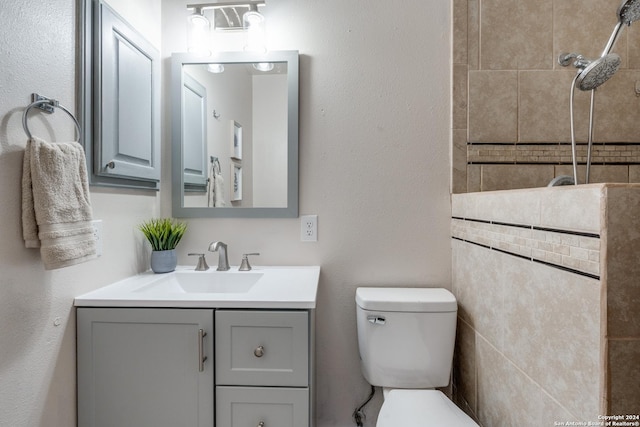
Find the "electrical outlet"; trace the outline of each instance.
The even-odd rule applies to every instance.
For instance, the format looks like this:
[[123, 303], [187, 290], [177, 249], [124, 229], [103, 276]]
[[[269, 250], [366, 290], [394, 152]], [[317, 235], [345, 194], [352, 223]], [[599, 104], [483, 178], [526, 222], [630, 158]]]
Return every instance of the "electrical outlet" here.
[[102, 225], [102, 220], [92, 220], [91, 223], [93, 229], [93, 233], [96, 244], [96, 254], [99, 258], [102, 254], [103, 248]]
[[305, 215], [301, 217], [301, 241], [317, 242], [318, 238], [318, 227], [317, 229], [318, 215]]

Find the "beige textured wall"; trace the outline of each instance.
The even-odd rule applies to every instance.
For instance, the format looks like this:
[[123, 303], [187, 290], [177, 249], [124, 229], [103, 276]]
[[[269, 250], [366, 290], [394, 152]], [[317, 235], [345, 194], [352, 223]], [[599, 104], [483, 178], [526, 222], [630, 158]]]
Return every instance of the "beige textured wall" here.
[[[453, 165], [453, 189], [454, 193], [544, 186], [555, 176], [572, 175], [570, 150], [569, 97], [571, 82], [576, 72], [573, 66], [565, 68], [557, 64], [557, 56], [563, 52], [577, 52], [588, 58], [596, 58], [600, 55], [617, 21], [618, 0], [542, 0], [534, 2], [523, 2], [515, 0], [454, 0]], [[636, 96], [635, 87], [640, 78], [640, 31], [636, 25], [625, 29], [613, 50], [622, 57], [622, 67], [615, 76], [596, 91], [594, 134], [595, 149], [591, 182], [640, 182], [640, 97]], [[576, 138], [579, 143], [587, 143], [589, 93], [576, 91], [575, 114]], [[579, 163], [586, 162], [586, 146], [581, 145], [578, 150]], [[579, 172], [579, 181], [584, 183], [584, 165]]]
[[[21, 230], [20, 187], [23, 155], [26, 139], [21, 123], [22, 115], [33, 91], [56, 98], [71, 111], [75, 111], [75, 12], [73, 0], [51, 0], [44, 6], [42, 1], [28, 0], [15, 4], [3, 4], [0, 13], [0, 26], [3, 40], [0, 44], [0, 63], [4, 64], [0, 78], [0, 235], [2, 239], [0, 246], [0, 426], [23, 427], [75, 427], [75, 314], [72, 306], [74, 297], [147, 268], [148, 263], [146, 248], [134, 226], [144, 218], [159, 215], [159, 198], [155, 192], [112, 191], [92, 189], [91, 199], [95, 218], [104, 220], [104, 255], [98, 260], [58, 270], [44, 271], [38, 250], [24, 248]], [[48, 116], [33, 111], [28, 122], [32, 133], [49, 140], [65, 141], [73, 138], [74, 126], [63, 112]]]
[[[187, 252], [204, 251], [212, 240], [228, 242], [230, 262], [238, 266], [242, 253], [259, 252], [252, 264], [262, 265], [316, 264], [322, 266], [316, 319], [317, 407], [318, 427], [352, 427], [351, 413], [367, 397], [370, 389], [360, 372], [355, 317], [355, 289], [359, 286], [380, 286], [425, 285], [450, 287], [449, 201], [450, 63], [451, 15], [449, 2], [406, 1], [399, 10], [394, 3], [355, 1], [278, 0], [264, 6], [270, 50], [291, 49], [300, 51], [300, 214], [318, 214], [318, 243], [300, 242], [300, 221], [296, 219], [200, 219], [189, 221], [193, 230], [179, 247], [181, 262], [193, 264], [194, 260], [185, 256]], [[163, 56], [184, 49], [184, 21], [179, 17], [184, 11], [172, 0], [163, 0]], [[374, 426], [380, 397], [367, 407], [367, 427]], [[163, 210], [169, 212], [168, 186], [164, 186], [162, 195]], [[421, 28], [428, 33], [416, 38], [414, 28]], [[212, 266], [218, 261], [213, 253], [207, 257]], [[167, 126], [165, 142], [169, 143]]]

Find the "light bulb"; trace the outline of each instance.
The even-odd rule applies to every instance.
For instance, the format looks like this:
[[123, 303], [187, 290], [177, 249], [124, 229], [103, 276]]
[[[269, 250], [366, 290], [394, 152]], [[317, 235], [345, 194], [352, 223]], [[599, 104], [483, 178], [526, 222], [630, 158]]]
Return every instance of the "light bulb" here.
[[266, 52], [265, 39], [265, 20], [263, 15], [256, 10], [250, 10], [243, 15], [243, 27], [246, 32], [247, 42], [246, 40], [245, 51]]
[[196, 8], [195, 12], [188, 17], [188, 45], [187, 50], [199, 56], [207, 56], [211, 54], [211, 51], [209, 47], [210, 27], [209, 21], [203, 14], [202, 9]]

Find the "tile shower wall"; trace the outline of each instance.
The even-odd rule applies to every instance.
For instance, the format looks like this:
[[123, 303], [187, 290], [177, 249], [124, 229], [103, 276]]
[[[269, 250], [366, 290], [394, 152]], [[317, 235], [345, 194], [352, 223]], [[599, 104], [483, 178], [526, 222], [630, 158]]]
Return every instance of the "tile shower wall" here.
[[559, 425], [553, 422], [596, 422], [601, 414], [640, 414], [640, 318], [636, 315], [640, 302], [640, 216], [640, 184], [592, 184], [587, 186], [546, 188], [454, 195], [452, 201], [453, 290], [459, 302], [458, 332], [455, 357], [453, 390], [455, 401], [486, 427], [505, 425]]
[[632, 190], [622, 187], [607, 187], [607, 207], [604, 217], [604, 230], [603, 237], [608, 243], [604, 263], [606, 270], [603, 278], [607, 287], [607, 345], [608, 367], [611, 377], [607, 386], [609, 411], [614, 414], [640, 413], [640, 251], [640, 188], [636, 187]]
[[[570, 85], [576, 71], [572, 66], [567, 68], [557, 65], [557, 56], [562, 52], [579, 52], [589, 59], [599, 56], [617, 20], [616, 11], [620, 2], [611, 0], [539, 0], [533, 3], [514, 0], [454, 0], [453, 67], [453, 94], [452, 111], [453, 143], [452, 188], [455, 193], [545, 186], [555, 176], [572, 174], [570, 147], [569, 102]], [[622, 67], [615, 76], [596, 91], [594, 140], [595, 144], [591, 182], [640, 182], [640, 100], [635, 89], [640, 77], [640, 24], [624, 29], [614, 49], [622, 58]], [[578, 161], [585, 164], [589, 105], [589, 94], [577, 90], [575, 108]], [[584, 183], [583, 165], [579, 174]]]
[[471, 243], [533, 261], [564, 269], [590, 277], [599, 278], [600, 268], [600, 239], [597, 234], [568, 232], [564, 230], [552, 230], [529, 225], [510, 224], [481, 220], [459, 218], [453, 217], [452, 222], [452, 238]]
[[599, 378], [600, 356], [600, 288], [597, 280], [539, 264], [496, 251], [490, 251], [470, 243], [453, 240], [454, 265], [467, 267], [456, 271], [453, 290], [460, 305], [458, 322], [459, 334], [454, 366], [454, 401], [475, 415], [481, 425], [487, 427], [529, 425], [553, 426], [555, 421], [596, 421], [600, 411], [600, 383]]

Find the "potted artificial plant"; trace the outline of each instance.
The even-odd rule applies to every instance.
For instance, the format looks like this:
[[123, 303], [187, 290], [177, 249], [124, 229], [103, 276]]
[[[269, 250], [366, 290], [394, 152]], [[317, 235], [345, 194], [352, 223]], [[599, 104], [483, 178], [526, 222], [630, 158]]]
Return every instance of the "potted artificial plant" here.
[[139, 228], [152, 246], [151, 261], [151, 269], [156, 273], [165, 273], [175, 270], [177, 263], [177, 255], [175, 249], [183, 236], [187, 227], [186, 223], [178, 222], [168, 218], [154, 219], [146, 221], [139, 226]]

